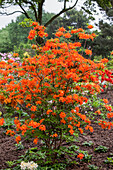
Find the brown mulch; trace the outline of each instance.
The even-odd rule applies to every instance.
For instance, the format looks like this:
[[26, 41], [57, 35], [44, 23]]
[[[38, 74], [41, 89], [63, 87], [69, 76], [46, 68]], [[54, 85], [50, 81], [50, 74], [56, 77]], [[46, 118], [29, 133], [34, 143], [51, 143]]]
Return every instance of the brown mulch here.
[[[94, 131], [93, 133], [87, 132], [87, 135], [80, 135], [79, 140], [79, 142], [72, 143], [80, 147], [81, 150], [88, 151], [88, 155], [92, 155], [92, 159], [88, 162], [86, 162], [80, 161], [80, 164], [78, 165], [74, 165], [70, 167], [69, 167], [65, 170], [89, 170], [88, 165], [91, 164], [99, 167], [99, 170], [113, 170], [113, 164], [105, 164], [104, 161], [105, 159], [106, 161], [107, 157], [112, 157], [110, 156], [111, 152], [113, 155], [113, 129], [109, 130], [107, 130], [103, 129], [96, 124], [93, 124]], [[26, 150], [32, 147], [36, 147], [36, 145], [33, 145], [32, 140], [31, 142], [25, 141], [22, 144], [24, 145], [24, 149], [18, 150], [17, 149], [15, 145], [16, 144], [15, 139], [14, 137], [10, 137], [5, 135], [4, 130], [3, 128], [0, 128], [0, 169], [5, 169], [9, 168], [6, 162], [9, 161], [18, 160], [19, 156], [24, 154]], [[105, 93], [102, 94], [98, 97], [109, 99], [110, 104], [113, 106], [113, 89], [109, 90]], [[105, 153], [99, 153], [94, 151], [95, 148], [99, 146], [100, 144], [109, 148], [107, 152]], [[93, 144], [92, 146], [83, 146], [82, 143], [86, 141], [88, 142], [92, 140]]]

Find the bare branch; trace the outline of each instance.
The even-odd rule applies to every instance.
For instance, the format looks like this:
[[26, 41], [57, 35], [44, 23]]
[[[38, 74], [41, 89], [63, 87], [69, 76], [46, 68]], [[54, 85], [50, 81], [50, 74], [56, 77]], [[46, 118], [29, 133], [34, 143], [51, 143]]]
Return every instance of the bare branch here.
[[13, 5], [11, 4], [8, 6], [0, 6], [0, 8], [4, 9], [7, 8], [11, 7]]
[[4, 12], [0, 12], [1, 15], [8, 15], [6, 16], [12, 15], [18, 12], [23, 13], [21, 14], [25, 14], [21, 11], [15, 11], [11, 13]]
[[23, 11], [23, 13], [27, 18], [31, 18], [30, 17], [23, 7], [22, 7], [21, 3], [16, 0], [16, 2], [20, 7]]
[[[64, 8], [57, 14], [50, 19], [44, 26], [47, 27], [52, 21], [65, 12], [66, 12], [74, 8], [77, 4], [78, 0], [76, 0], [75, 4], [72, 6], [68, 8]], [[65, 7], [65, 6], [64, 5], [64, 7]]]
[[66, 9], [66, 0], [64, 0], [64, 9]]
[[38, 17], [36, 9], [33, 3], [30, 1], [23, 0], [24, 3], [29, 4], [30, 4], [35, 14], [36, 21], [38, 21]]

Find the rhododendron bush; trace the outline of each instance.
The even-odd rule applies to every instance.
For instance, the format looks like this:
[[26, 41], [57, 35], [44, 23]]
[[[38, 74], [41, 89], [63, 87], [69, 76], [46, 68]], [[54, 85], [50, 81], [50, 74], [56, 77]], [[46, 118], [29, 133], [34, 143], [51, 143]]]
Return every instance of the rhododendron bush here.
[[[46, 147], [46, 152], [47, 156], [51, 155], [55, 160], [57, 155], [57, 150], [60, 150], [62, 143], [68, 139], [69, 135], [74, 139], [77, 134], [82, 133], [86, 130], [93, 132], [93, 128], [91, 125], [91, 120], [88, 114], [85, 114], [85, 108], [87, 108], [90, 97], [101, 92], [103, 88], [100, 84], [100, 82], [107, 81], [113, 83], [111, 72], [107, 71], [104, 64], [108, 59], [102, 59], [101, 63], [96, 63], [88, 59], [84, 58], [80, 49], [82, 48], [86, 54], [90, 56], [92, 53], [92, 51], [88, 49], [83, 49], [81, 42], [73, 42], [69, 39], [76, 36], [80, 39], [90, 40], [89, 39], [93, 40], [96, 34], [88, 34], [82, 28], [67, 31], [63, 28], [59, 28], [55, 35], [55, 38], [47, 40], [43, 46], [33, 45], [32, 44], [32, 48], [36, 50], [36, 55], [32, 57], [23, 58], [23, 61], [21, 65], [10, 58], [7, 62], [3, 61], [0, 62], [0, 72], [1, 76], [0, 85], [1, 91], [0, 96], [0, 100], [1, 104], [10, 104], [10, 106], [16, 109], [19, 114], [20, 110], [23, 117], [22, 112], [26, 112], [28, 114], [24, 117], [24, 121], [25, 122], [21, 121], [21, 117], [16, 117], [14, 121], [15, 126], [17, 130], [13, 131], [8, 129], [6, 133], [11, 135], [15, 135], [17, 143], [22, 140], [23, 137], [29, 136], [33, 141], [36, 145], [41, 140]], [[35, 22], [32, 23], [33, 28], [30, 32], [28, 38], [32, 40], [37, 36], [43, 37], [48, 35], [44, 31], [45, 27], [39, 25]], [[107, 100], [102, 100], [102, 110], [97, 109], [94, 113], [101, 117], [101, 111], [105, 112], [105, 116], [109, 118], [113, 117], [112, 107], [108, 105]], [[108, 128], [110, 129], [113, 125], [112, 123], [101, 119], [97, 122], [104, 128]], [[0, 125], [3, 125], [5, 119], [1, 118]], [[48, 150], [51, 150], [51, 154], [50, 153]]]

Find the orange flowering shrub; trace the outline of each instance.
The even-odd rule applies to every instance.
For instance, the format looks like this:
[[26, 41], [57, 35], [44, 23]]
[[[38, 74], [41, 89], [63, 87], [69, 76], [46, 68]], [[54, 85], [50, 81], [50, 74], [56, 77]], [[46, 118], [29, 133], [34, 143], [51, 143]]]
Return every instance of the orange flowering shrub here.
[[[81, 39], [89, 39], [93, 40], [95, 36], [86, 33], [82, 28], [78, 29], [72, 30], [68, 33], [62, 26], [55, 35], [56, 36], [54, 39], [50, 39], [46, 41], [44, 46], [33, 46], [36, 50], [36, 55], [32, 57], [23, 58], [23, 61], [21, 65], [13, 60], [8, 62], [2, 61], [0, 63], [0, 74], [2, 77], [0, 80], [0, 89], [1, 87], [0, 100], [1, 104], [5, 103], [10, 105], [18, 111], [26, 112], [28, 116], [25, 117], [25, 121], [23, 124], [19, 118], [15, 118], [14, 122], [16, 129], [16, 134], [20, 134], [15, 138], [18, 144], [22, 137], [30, 135], [33, 139], [33, 143], [37, 144], [39, 139], [43, 140], [46, 147], [47, 148], [52, 150], [52, 157], [56, 160], [57, 153], [53, 151], [61, 148], [63, 141], [67, 140], [69, 134], [73, 136], [78, 133], [83, 134], [84, 130], [89, 130], [93, 133], [93, 128], [91, 125], [91, 121], [88, 116], [80, 112], [80, 108], [85, 102], [86, 106], [89, 99], [85, 96], [88, 94], [91, 96], [100, 92], [104, 89], [100, 86], [100, 81], [99, 76], [102, 77], [101, 81], [105, 80], [113, 83], [112, 77], [110, 72], [105, 71], [104, 60], [102, 60], [102, 63], [96, 63], [90, 60], [91, 59], [86, 59], [78, 52], [82, 45], [80, 42], [68, 42], [66, 39], [76, 35]], [[39, 26], [37, 22], [32, 23], [33, 28], [30, 32], [28, 38], [31, 40], [38, 35], [41, 37], [48, 35], [44, 32], [45, 28], [43, 26]], [[104, 100], [104, 108], [111, 112], [110, 106], [105, 104], [108, 100]], [[89, 55], [93, 54], [91, 50], [84, 51]], [[7, 134], [15, 135], [15, 133], [11, 131], [7, 131]], [[99, 124], [104, 128], [103, 121], [99, 120]], [[4, 120], [0, 118], [0, 125], [3, 125]], [[78, 158], [82, 159], [84, 154], [79, 154]], [[112, 127], [113, 125], [108, 123], [105, 127]], [[112, 117], [112, 113], [105, 115], [108, 117]], [[60, 37], [64, 38], [64, 41], [60, 41]], [[97, 111], [97, 114], [101, 115], [99, 111]]]

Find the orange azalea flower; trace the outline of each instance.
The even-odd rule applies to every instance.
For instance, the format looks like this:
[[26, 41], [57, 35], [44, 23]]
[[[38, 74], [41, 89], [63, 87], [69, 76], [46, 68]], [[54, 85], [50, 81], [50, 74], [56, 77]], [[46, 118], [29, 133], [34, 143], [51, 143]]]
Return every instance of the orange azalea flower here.
[[34, 21], [31, 26], [37, 26], [38, 24], [39, 23]]
[[100, 110], [96, 110], [98, 111], [95, 111], [96, 114], [97, 112], [100, 116], [101, 113]]
[[72, 136], [74, 132], [74, 130], [72, 129], [70, 129], [69, 132]]
[[66, 116], [67, 115], [63, 112], [60, 113], [60, 118], [65, 118]]
[[46, 129], [45, 125], [40, 125], [39, 128], [39, 130], [43, 131], [47, 130]]
[[34, 119], [35, 118], [35, 114], [31, 114], [31, 119]]
[[28, 39], [32, 40], [35, 36], [36, 35], [36, 31], [34, 30], [30, 30], [29, 34]]
[[100, 62], [105, 63], [107, 63], [109, 60], [105, 58], [103, 60], [102, 58]]
[[111, 55], [113, 55], [113, 51], [112, 50]]
[[37, 45], [33, 44], [32, 47], [32, 49], [36, 49], [37, 47]]
[[44, 120], [46, 119], [41, 119], [40, 121], [40, 125]]
[[92, 51], [87, 49], [86, 48], [85, 53], [88, 55], [92, 55]]
[[67, 118], [69, 122], [73, 120], [73, 118], [71, 117], [69, 117]]
[[20, 128], [22, 131], [26, 131], [28, 128], [24, 123]]
[[80, 118], [83, 120], [86, 120], [86, 115], [80, 114]]
[[36, 106], [32, 106], [31, 109], [31, 111], [36, 111], [37, 109], [37, 107]]
[[66, 121], [63, 119], [61, 119], [60, 122], [66, 124]]
[[80, 127], [80, 123], [79, 121], [76, 125], [76, 127]]
[[66, 38], [70, 38], [71, 36], [71, 34], [69, 33], [65, 33], [64, 36]]
[[17, 127], [16, 131], [19, 131], [21, 127], [20, 128], [21, 123], [17, 123], [19, 124], [16, 124], [16, 129]]
[[17, 53], [13, 53], [14, 58], [15, 57], [18, 57], [20, 55]]
[[49, 35], [43, 31], [39, 30], [41, 31], [38, 31], [38, 35], [41, 37], [45, 37], [43, 36], [47, 37]]
[[93, 127], [92, 127], [88, 125], [84, 128], [87, 130], [89, 129], [91, 133], [92, 131], [93, 133]]
[[40, 126], [40, 123], [35, 122], [32, 120], [31, 120], [28, 125], [29, 126], [33, 126], [31, 127], [36, 128]]
[[56, 116], [56, 113], [54, 112], [50, 113], [54, 116]]
[[93, 132], [93, 127], [89, 126], [90, 133], [91, 132]]
[[78, 113], [79, 111], [79, 107], [75, 107], [76, 112]]
[[8, 62], [9, 63], [13, 63], [15, 61], [13, 59], [9, 59]]
[[90, 34], [94, 37], [96, 37], [96, 34], [94, 33]]
[[81, 43], [79, 42], [75, 42], [73, 45], [76, 47], [81, 47]]
[[66, 31], [64, 27], [60, 27], [58, 30], [58, 31], [65, 32]]
[[73, 30], [72, 28], [71, 33], [72, 34], [80, 32], [84, 32], [85, 31], [81, 28], [77, 28], [79, 29], [75, 29]]
[[83, 159], [84, 155], [81, 153], [80, 152], [77, 156], [77, 158], [80, 158], [80, 160]]
[[87, 131], [89, 127], [89, 126], [88, 124], [85, 128]]
[[52, 112], [54, 112], [50, 109], [48, 110], [47, 110], [46, 114], [48, 115]]
[[[60, 97], [59, 100], [61, 102], [65, 102], [66, 99], [64, 97]], [[55, 96], [55, 95], [54, 94], [54, 96]]]
[[51, 136], [53, 137], [58, 137], [58, 134], [56, 133]]
[[17, 145], [19, 142], [20, 140], [21, 142], [21, 136], [17, 136], [16, 139]]
[[37, 105], [42, 103], [40, 100], [35, 102]]
[[64, 95], [64, 91], [62, 90], [58, 90], [59, 94], [60, 92], [59, 96], [63, 96]]
[[107, 117], [110, 118], [112, 118], [113, 116], [113, 112], [109, 113], [107, 113]]
[[72, 108], [71, 113], [75, 113], [75, 109], [74, 111]]
[[16, 107], [16, 110], [19, 110], [19, 107]]
[[1, 126], [5, 123], [4, 118], [1, 118], [0, 121], [0, 126]]
[[83, 134], [83, 129], [82, 128], [78, 128], [81, 134]]
[[13, 129], [13, 131], [11, 130], [7, 130], [6, 135], [10, 134], [10, 136], [13, 136], [17, 133], [15, 133]]
[[34, 130], [30, 131], [33, 133], [36, 131]]
[[93, 40], [95, 38], [91, 35], [83, 33], [79, 33], [79, 39], [87, 39], [85, 40], [89, 39]]
[[87, 25], [89, 26], [86, 28], [91, 29], [94, 27], [92, 25]]
[[34, 144], [37, 144], [38, 140], [38, 138], [35, 138], [33, 141]]
[[104, 105], [104, 106], [108, 111], [112, 111], [112, 107], [108, 105]]
[[32, 105], [29, 103], [26, 105], [27, 108]]
[[68, 125], [68, 128], [73, 129], [73, 126], [72, 125]]
[[16, 125], [21, 122], [15, 117], [14, 124]]
[[63, 35], [63, 32], [59, 31], [57, 32], [56, 32], [55, 36], [60, 37]]
[[107, 105], [108, 101], [107, 99], [103, 99], [104, 103], [106, 103]]

